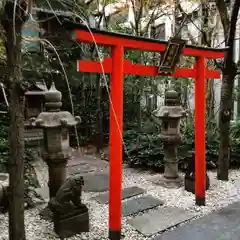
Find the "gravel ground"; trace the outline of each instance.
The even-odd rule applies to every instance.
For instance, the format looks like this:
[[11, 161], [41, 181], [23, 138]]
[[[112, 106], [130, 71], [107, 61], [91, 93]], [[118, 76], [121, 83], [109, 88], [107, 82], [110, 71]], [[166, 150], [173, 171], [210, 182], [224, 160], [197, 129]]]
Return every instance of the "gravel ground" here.
[[[154, 185], [148, 180], [156, 175], [149, 172], [145, 172], [133, 169], [125, 168], [123, 174], [124, 184], [123, 182], [124, 187], [128, 186], [138, 186], [145, 189], [147, 194], [165, 201], [165, 206], [176, 206], [196, 213], [198, 218], [212, 211], [223, 207], [235, 201], [240, 200], [240, 170], [232, 170], [229, 175], [229, 182], [216, 181], [216, 172], [208, 172], [211, 186], [206, 195], [206, 202], [207, 206], [203, 207], [199, 207], [195, 206], [195, 200], [194, 195], [183, 190], [183, 188], [177, 189], [166, 189], [162, 187]], [[108, 205], [101, 205], [90, 199], [99, 193], [83, 193], [83, 202], [86, 203], [89, 208], [90, 216], [91, 232], [70, 238], [68, 239], [95, 240], [107, 239], [108, 232]], [[42, 207], [25, 211], [25, 219], [27, 239], [30, 240], [38, 240], [59, 239], [53, 232], [53, 228], [52, 224], [41, 219], [38, 214], [40, 209], [45, 206], [41, 206]], [[123, 219], [123, 223], [122, 232], [125, 236], [125, 240], [137, 240], [152, 239], [143, 236], [136, 231], [127, 224], [126, 221], [129, 217]], [[7, 215], [0, 215], [0, 240], [8, 239], [8, 222]]]

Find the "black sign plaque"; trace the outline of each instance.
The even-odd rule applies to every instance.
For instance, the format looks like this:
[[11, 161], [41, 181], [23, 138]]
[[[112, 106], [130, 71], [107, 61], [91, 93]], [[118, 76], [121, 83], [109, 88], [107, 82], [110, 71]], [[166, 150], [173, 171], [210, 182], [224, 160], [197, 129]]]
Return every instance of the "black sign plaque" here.
[[166, 48], [161, 57], [159, 66], [158, 70], [158, 74], [171, 74], [175, 72], [176, 66], [179, 61], [182, 50], [185, 46], [186, 45], [186, 41], [178, 38], [170, 38], [166, 46]]

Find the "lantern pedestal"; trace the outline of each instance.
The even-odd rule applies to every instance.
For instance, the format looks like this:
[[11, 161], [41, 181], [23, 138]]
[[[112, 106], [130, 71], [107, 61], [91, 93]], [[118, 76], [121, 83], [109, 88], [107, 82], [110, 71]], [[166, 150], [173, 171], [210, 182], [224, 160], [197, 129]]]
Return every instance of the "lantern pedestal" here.
[[186, 113], [180, 105], [178, 94], [175, 90], [167, 90], [165, 97], [165, 106], [163, 106], [158, 110], [153, 112], [153, 115], [156, 120], [155, 122], [161, 124], [162, 130], [159, 136], [160, 140], [164, 143], [164, 172], [163, 176], [160, 176], [154, 179], [153, 178], [153, 183], [163, 186], [167, 188], [178, 188], [183, 186], [183, 177], [180, 176], [178, 170], [178, 147], [181, 142], [180, 127], [180, 119], [186, 115]]
[[168, 178], [163, 175], [161, 176], [157, 176], [156, 178], [152, 179], [152, 181], [154, 184], [162, 186], [166, 188], [179, 188], [183, 186], [184, 181], [183, 176], [180, 175], [176, 178]]
[[89, 216], [88, 209], [84, 204], [81, 208], [69, 213], [66, 215], [62, 215], [54, 214], [53, 218], [54, 226], [54, 230], [58, 235], [59, 237], [64, 239], [65, 238], [71, 237], [77, 234], [79, 234], [85, 232], [89, 232]]

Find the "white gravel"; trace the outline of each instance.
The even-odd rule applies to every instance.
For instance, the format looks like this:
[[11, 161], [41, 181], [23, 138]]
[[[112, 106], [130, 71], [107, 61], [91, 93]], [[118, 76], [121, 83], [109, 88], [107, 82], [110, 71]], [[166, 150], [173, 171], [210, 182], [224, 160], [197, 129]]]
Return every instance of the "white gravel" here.
[[[157, 175], [149, 172], [126, 168], [125, 167], [123, 174], [123, 187], [138, 186], [146, 190], [146, 194], [151, 195], [164, 201], [166, 206], [176, 206], [196, 213], [198, 217], [225, 206], [240, 199], [240, 170], [234, 170], [230, 171], [228, 182], [216, 181], [216, 172], [209, 172], [210, 184], [210, 188], [207, 192], [206, 197], [206, 206], [202, 207], [195, 206], [195, 198], [193, 194], [186, 192], [183, 188], [177, 189], [166, 189], [162, 187], [154, 185], [147, 179]], [[91, 198], [99, 193], [83, 193], [83, 202], [86, 203], [89, 208], [91, 229], [90, 228], [90, 233], [85, 233], [80, 236], [76, 236], [68, 239], [95, 240], [108, 239], [108, 206], [99, 204]], [[43, 205], [39, 208], [25, 211], [25, 221], [27, 238], [28, 240], [59, 239], [54, 233], [52, 224], [41, 219], [38, 214], [40, 209], [44, 207]], [[122, 233], [125, 235], [125, 240], [137, 240], [152, 239], [143, 236], [136, 231], [127, 224], [126, 221], [129, 217], [123, 219]], [[8, 220], [7, 215], [0, 215], [0, 240], [8, 239]]]

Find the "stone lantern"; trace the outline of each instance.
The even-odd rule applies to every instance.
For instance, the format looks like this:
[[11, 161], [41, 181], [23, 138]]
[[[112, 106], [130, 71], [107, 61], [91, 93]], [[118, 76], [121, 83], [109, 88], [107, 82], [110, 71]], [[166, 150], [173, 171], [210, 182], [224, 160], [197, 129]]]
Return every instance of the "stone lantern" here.
[[25, 112], [25, 121], [24, 125], [25, 129], [25, 144], [30, 147], [38, 147], [41, 142], [42, 144], [43, 137], [43, 133], [42, 129], [38, 128], [32, 126], [31, 122], [31, 118], [36, 118], [44, 109], [44, 105], [45, 93], [47, 90], [47, 88], [45, 84], [41, 82], [36, 82], [25, 94], [26, 103]]
[[158, 177], [153, 181], [157, 184], [159, 184], [169, 188], [180, 187], [183, 183], [183, 177], [179, 176], [178, 167], [178, 158], [177, 153], [178, 147], [181, 142], [180, 129], [180, 119], [186, 115], [186, 113], [180, 104], [178, 93], [174, 90], [168, 90], [165, 94], [165, 105], [159, 108], [160, 109], [153, 112], [153, 117], [155, 121], [162, 125], [162, 130], [159, 136], [163, 142], [164, 146], [164, 173], [162, 177]]
[[45, 94], [45, 105], [46, 111], [40, 113], [36, 119], [32, 118], [32, 125], [39, 128], [43, 128], [44, 137], [44, 141], [43, 160], [47, 163], [49, 172], [49, 180], [48, 184], [49, 188], [49, 195], [50, 199], [56, 196], [58, 190], [66, 180], [66, 166], [68, 161], [71, 156], [71, 148], [69, 144], [69, 128], [74, 126], [80, 122], [80, 117], [73, 117], [71, 113], [66, 111], [60, 111], [62, 104], [62, 96], [61, 92], [56, 89], [54, 82], [51, 87]]

